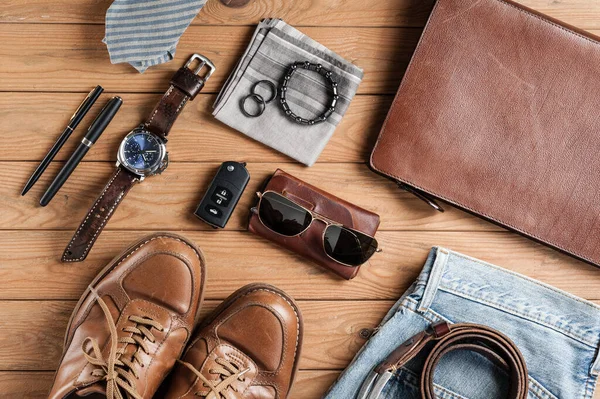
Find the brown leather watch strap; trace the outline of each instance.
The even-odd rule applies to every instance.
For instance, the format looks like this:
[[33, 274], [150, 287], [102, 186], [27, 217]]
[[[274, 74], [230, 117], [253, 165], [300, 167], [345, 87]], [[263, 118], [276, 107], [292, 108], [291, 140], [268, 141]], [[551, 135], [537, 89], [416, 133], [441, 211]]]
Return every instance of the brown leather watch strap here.
[[[147, 130], [164, 138], [168, 133], [177, 117], [189, 99], [193, 100], [203, 87], [216, 68], [209, 59], [199, 54], [193, 54], [184, 66], [175, 73], [170, 82], [170, 87], [154, 109], [145, 125]], [[117, 170], [88, 213], [65, 250], [62, 257], [62, 262], [78, 262], [84, 260], [107, 222], [122, 199], [135, 183], [141, 178], [120, 165]], [[199, 63], [193, 71], [187, 67], [196, 59]], [[202, 76], [198, 75], [205, 67], [209, 70]]]
[[117, 206], [130, 189], [139, 179], [137, 176], [122, 167], [118, 167], [99, 197], [91, 208], [69, 243], [64, 252], [61, 260], [64, 262], [79, 262], [84, 260], [92, 247], [98, 236], [114, 212]]
[[186, 104], [188, 100], [193, 100], [203, 87], [206, 79], [191, 71], [186, 65], [177, 71], [170, 81], [170, 87], [153, 110], [149, 118], [144, 124], [146, 129], [162, 137], [166, 137], [179, 114]]
[[437, 341], [427, 356], [421, 376], [420, 390], [422, 399], [435, 399], [433, 378], [435, 373], [435, 369], [442, 357], [455, 350], [467, 350], [476, 352], [484, 356], [507, 372], [510, 378], [508, 399], [526, 399], [528, 395], [528, 374], [524, 358], [514, 343], [507, 337], [501, 333], [486, 326], [465, 323], [452, 325], [443, 322], [434, 325], [427, 330], [416, 335], [398, 347], [380, 364], [373, 371], [364, 382], [358, 395], [357, 399], [375, 399], [379, 397], [385, 385], [398, 369], [405, 365], [424, 349], [427, 344]]

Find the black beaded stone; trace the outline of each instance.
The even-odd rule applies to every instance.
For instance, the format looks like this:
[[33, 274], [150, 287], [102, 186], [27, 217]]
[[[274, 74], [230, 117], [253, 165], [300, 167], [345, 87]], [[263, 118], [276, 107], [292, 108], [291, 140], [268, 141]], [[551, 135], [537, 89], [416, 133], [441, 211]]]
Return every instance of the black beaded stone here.
[[[330, 115], [334, 112], [339, 98], [338, 91], [338, 82], [334, 81], [332, 77], [333, 73], [325, 68], [320, 64], [314, 64], [307, 61], [297, 61], [289, 66], [287, 73], [284, 77], [280, 84], [280, 103], [285, 114], [297, 123], [307, 125], [312, 125], [326, 121]], [[302, 67], [307, 70], [311, 70], [316, 72], [325, 77], [329, 84], [333, 94], [331, 103], [329, 105], [327, 110], [321, 115], [312, 120], [305, 119], [292, 112], [287, 102], [285, 94], [289, 82], [298, 68], [298, 67]]]

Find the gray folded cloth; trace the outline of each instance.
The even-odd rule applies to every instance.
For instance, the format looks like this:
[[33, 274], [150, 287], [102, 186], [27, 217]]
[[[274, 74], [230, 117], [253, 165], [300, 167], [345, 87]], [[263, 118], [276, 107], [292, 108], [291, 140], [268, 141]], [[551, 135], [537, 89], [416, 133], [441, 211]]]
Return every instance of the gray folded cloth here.
[[[357, 90], [363, 76], [361, 69], [279, 19], [265, 19], [259, 24], [247, 49], [221, 90], [214, 105], [213, 115], [219, 120], [231, 127], [309, 166], [314, 164], [340, 122]], [[286, 116], [281, 106], [279, 97], [267, 105], [263, 114], [258, 117], [249, 117], [243, 114], [240, 103], [244, 97], [251, 93], [252, 87], [258, 81], [267, 80], [279, 87], [280, 82], [291, 64], [300, 61], [319, 64], [333, 73], [333, 79], [338, 82], [338, 100], [335, 111], [325, 122], [309, 126], [298, 124]], [[313, 119], [323, 113], [331, 103], [331, 88], [324, 78], [316, 72], [298, 69], [289, 83], [286, 98], [290, 109], [297, 115], [307, 119]], [[255, 89], [265, 100], [271, 97], [268, 85], [262, 84]], [[250, 98], [247, 103], [249, 110], [258, 105]]]

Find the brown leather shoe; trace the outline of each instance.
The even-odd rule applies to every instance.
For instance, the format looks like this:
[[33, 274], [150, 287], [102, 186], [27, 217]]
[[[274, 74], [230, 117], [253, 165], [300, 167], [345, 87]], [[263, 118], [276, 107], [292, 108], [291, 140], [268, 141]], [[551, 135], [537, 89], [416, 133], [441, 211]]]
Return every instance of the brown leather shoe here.
[[201, 326], [179, 363], [173, 370], [166, 398], [251, 399], [283, 399], [287, 397], [297, 369], [302, 341], [303, 324], [301, 314], [295, 302], [283, 292], [272, 286], [261, 284], [254, 284], [245, 287], [232, 294]]
[[142, 399], [151, 398], [182, 352], [197, 321], [203, 294], [203, 287], [205, 278], [204, 259], [201, 251], [193, 244], [180, 236], [164, 233], [160, 233], [141, 240], [111, 262], [89, 286], [75, 308], [66, 332], [64, 350], [49, 398], [54, 399], [78, 398], [84, 396], [89, 399], [104, 398], [129, 398]]

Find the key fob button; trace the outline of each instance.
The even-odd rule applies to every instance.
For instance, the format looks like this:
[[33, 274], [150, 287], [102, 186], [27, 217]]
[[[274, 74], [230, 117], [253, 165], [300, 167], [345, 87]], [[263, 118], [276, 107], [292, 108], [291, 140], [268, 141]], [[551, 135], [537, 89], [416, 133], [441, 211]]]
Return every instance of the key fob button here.
[[221, 210], [216, 207], [212, 205], [207, 205], [205, 208], [205, 209], [208, 213], [209, 214], [215, 217], [220, 218], [223, 214]]
[[223, 187], [218, 187], [213, 194], [211, 198], [212, 201], [216, 204], [223, 207], [227, 207], [229, 204], [231, 200], [233, 195], [232, 195], [231, 191]]
[[229, 204], [230, 200], [225, 199], [224, 197], [220, 196], [215, 193], [211, 198], [213, 202], [217, 205], [224, 207], [227, 207]]
[[232, 192], [226, 188], [219, 185], [215, 191], [214, 196], [218, 196], [228, 201], [231, 200], [232, 196]]

